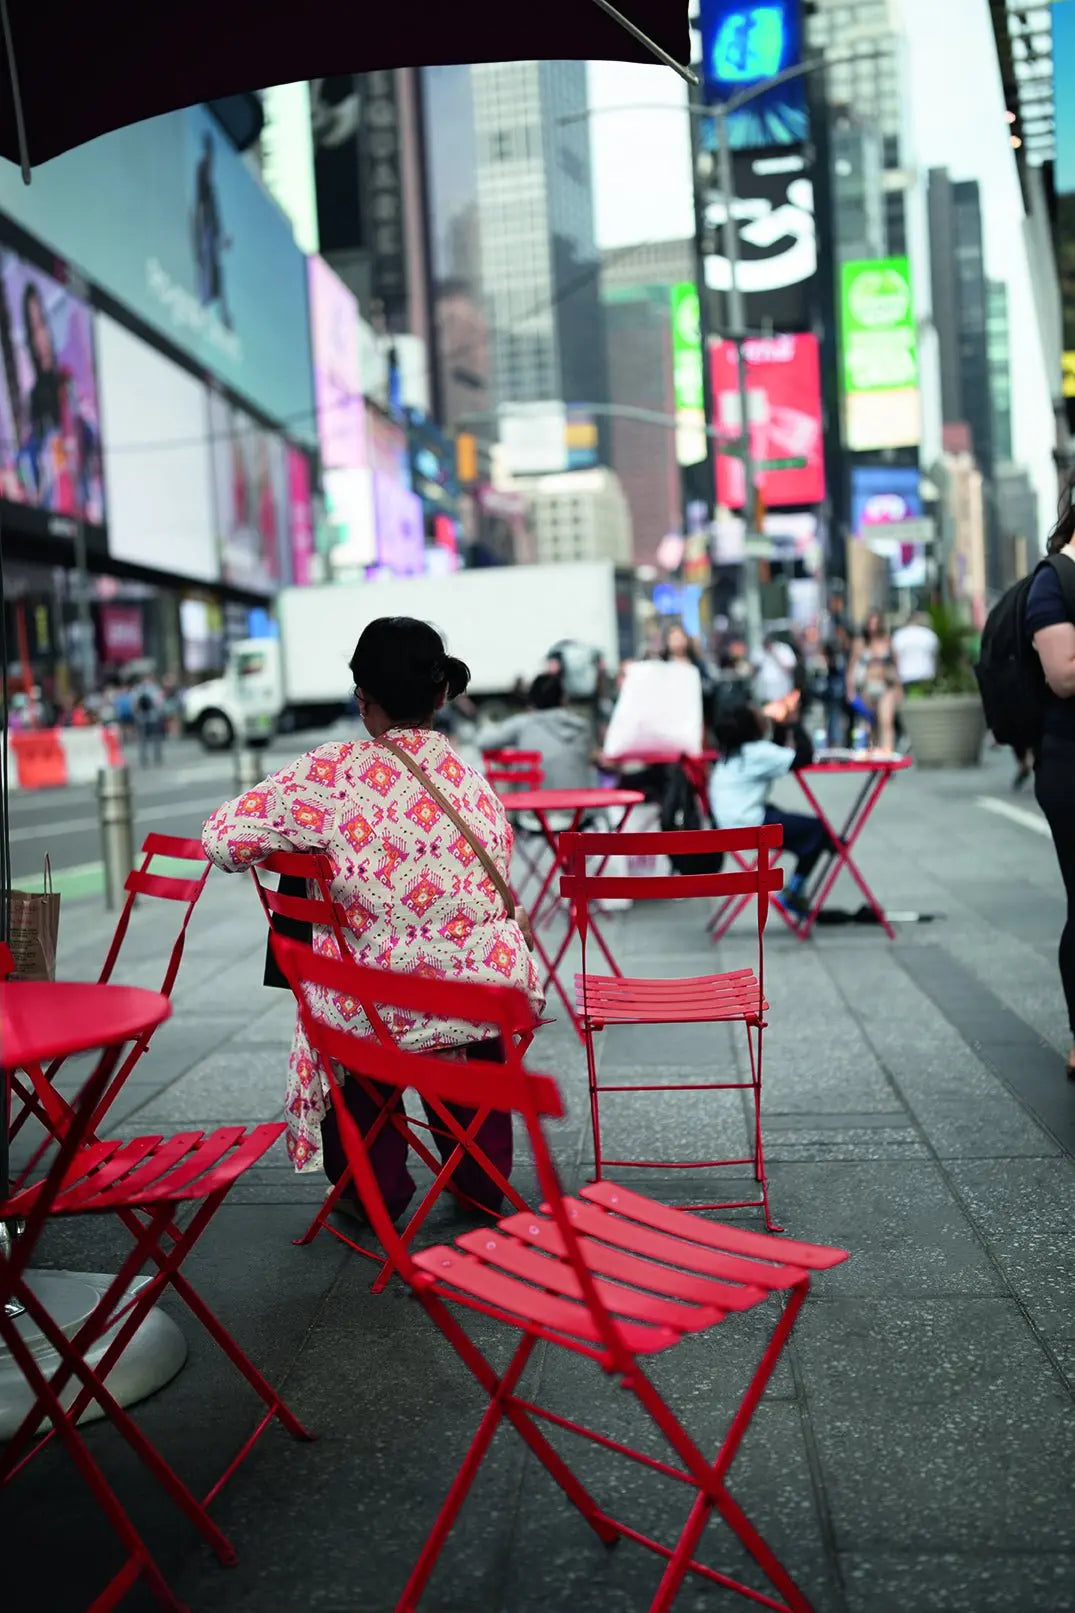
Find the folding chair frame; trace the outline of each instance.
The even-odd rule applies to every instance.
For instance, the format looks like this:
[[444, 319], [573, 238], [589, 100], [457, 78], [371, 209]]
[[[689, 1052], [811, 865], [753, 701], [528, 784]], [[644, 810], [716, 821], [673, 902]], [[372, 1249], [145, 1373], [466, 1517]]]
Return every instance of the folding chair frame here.
[[[347, 1115], [340, 1127], [366, 1210], [416, 1297], [488, 1397], [488, 1405], [429, 1536], [396, 1604], [396, 1613], [414, 1613], [499, 1425], [506, 1419], [606, 1547], [628, 1539], [654, 1552], [665, 1564], [649, 1613], [668, 1613], [688, 1572], [764, 1606], [793, 1613], [810, 1613], [808, 1600], [727, 1488], [730, 1470], [808, 1292], [811, 1273], [841, 1263], [846, 1253], [716, 1226], [624, 1192], [625, 1214], [655, 1213], [652, 1227], [674, 1225], [677, 1237], [696, 1237], [713, 1252], [713, 1270], [746, 1286], [712, 1285], [713, 1305], [692, 1322], [685, 1304], [678, 1328], [666, 1308], [647, 1311], [642, 1271], [669, 1273], [665, 1264], [671, 1236], [601, 1212], [616, 1207], [617, 1190], [587, 1189], [580, 1200], [564, 1199], [542, 1124], [564, 1112], [553, 1080], [527, 1071], [514, 1055], [491, 1082], [488, 1069], [473, 1063], [436, 1068], [435, 1060], [368, 1045], [367, 1061], [380, 1079], [471, 1104], [486, 1097], [525, 1119], [544, 1203], [540, 1214], [510, 1218], [499, 1229], [524, 1241], [478, 1233], [415, 1256], [394, 1234], [358, 1129]], [[708, 1458], [641, 1366], [638, 1356], [671, 1348], [687, 1333], [719, 1324], [734, 1309], [748, 1309], [775, 1293], [787, 1295], [783, 1310], [716, 1455]], [[518, 1392], [522, 1376], [539, 1339], [589, 1358], [628, 1390], [679, 1461], [669, 1463], [555, 1412]], [[542, 1432], [542, 1421], [688, 1486], [696, 1495], [678, 1540], [671, 1547], [605, 1512]], [[330, 985], [336, 968], [285, 941], [277, 948], [282, 967], [311, 1013], [311, 1028], [328, 1066], [355, 1061], [354, 1036], [317, 1022], [308, 987]], [[706, 1525], [716, 1512], [779, 1593], [779, 1600], [699, 1561], [696, 1555]], [[520, 1329], [520, 1340], [504, 1373], [495, 1370], [449, 1306], [477, 1312]], [[415, 1004], [424, 982], [363, 969], [354, 987], [365, 998]], [[510, 992], [495, 988], [436, 984], [454, 993], [451, 1008], [485, 1018], [510, 1013]], [[615, 1248], [584, 1231], [588, 1214], [638, 1237]], [[705, 1282], [677, 1289], [682, 1299], [703, 1293]], [[635, 1326], [623, 1317], [643, 1315], [652, 1326]], [[535, 1251], [536, 1271], [524, 1243], [528, 1237]], [[517, 1269], [526, 1275], [525, 1283], [504, 1274]]]
[[[109, 984], [121, 953], [138, 895], [186, 904], [159, 993], [169, 999], [183, 958], [187, 931], [212, 867], [199, 840], [152, 833], [143, 842], [141, 866], [129, 872], [125, 885], [127, 897], [116, 926], [106, 959], [98, 978], [98, 984]], [[71, 1107], [55, 1087], [55, 1079], [67, 1059], [57, 1058], [44, 1068], [37, 1064], [9, 1074], [9, 1139], [13, 1139], [32, 1116], [47, 1132], [21, 1173], [20, 1181], [27, 1180], [39, 1164], [50, 1143], [60, 1137], [71, 1122]], [[135, 1066], [146, 1052], [155, 1033], [151, 1030], [134, 1042], [105, 1089], [90, 1120], [88, 1138], [96, 1137]], [[185, 879], [153, 873], [150, 865], [160, 856], [202, 864], [200, 877]], [[11, 1117], [11, 1097], [17, 1098], [23, 1107]]]
[[[513, 790], [541, 790], [545, 780], [542, 752], [503, 748], [482, 752], [486, 779], [500, 797], [509, 799]], [[543, 875], [540, 867], [529, 854], [528, 840], [542, 837], [543, 831], [515, 825], [515, 849], [526, 870], [526, 883], [516, 891], [516, 900], [529, 911], [532, 927], [541, 921], [540, 905], [532, 906], [529, 899], [530, 880], [540, 887]]]
[[[615, 846], [626, 855], [666, 854], [672, 856], [754, 853], [754, 864], [733, 872], [638, 879], [587, 873], [586, 858], [607, 852], [613, 842], [603, 835], [572, 835], [560, 842], [566, 873], [560, 888], [572, 901], [582, 955], [576, 989], [586, 1054], [594, 1151], [594, 1181], [603, 1181], [606, 1168], [640, 1170], [714, 1170], [750, 1166], [761, 1196], [683, 1206], [693, 1211], [761, 1208], [769, 1231], [783, 1231], [772, 1219], [762, 1133], [762, 1057], [765, 1020], [764, 936], [771, 896], [783, 887], [783, 871], [774, 863], [783, 839], [780, 825], [749, 829], [689, 831], [620, 835]], [[699, 897], [757, 901], [757, 974], [742, 970], [694, 980], [629, 980], [616, 968], [614, 980], [595, 980], [588, 970], [588, 932], [593, 926], [590, 904], [608, 896], [646, 900]], [[603, 1153], [600, 1108], [604, 1093], [746, 1090], [753, 1103], [753, 1147], [748, 1157], [675, 1161], [646, 1158], [610, 1158]], [[742, 1023], [746, 1034], [750, 1079], [665, 1083], [603, 1082], [598, 1078], [594, 1033], [609, 1024]]]
[[[440, 1194], [446, 1189], [466, 1208], [476, 1208], [471, 1198], [454, 1184], [454, 1173], [465, 1154], [471, 1157], [518, 1210], [527, 1209], [526, 1203], [487, 1156], [475, 1137], [488, 1116], [488, 1109], [476, 1115], [465, 1128], [445, 1108], [435, 1108], [439, 1126], [407, 1113], [394, 1094], [384, 1092], [360, 1072], [348, 1069], [346, 1078], [358, 1082], [378, 1113], [367, 1136], [371, 1144], [387, 1124], [393, 1127], [432, 1174], [433, 1180], [410, 1217], [402, 1237], [405, 1243], [417, 1235]], [[272, 922], [274, 915], [320, 927], [332, 933], [338, 960], [346, 967], [355, 966], [345, 938], [346, 918], [331, 893], [332, 867], [324, 853], [280, 852], [250, 870], [273, 935]], [[349, 1164], [319, 1207], [305, 1233], [294, 1242], [301, 1248], [311, 1243], [322, 1229], [380, 1267], [371, 1291], [381, 1294], [392, 1276], [393, 1264], [384, 1251], [366, 1247], [330, 1219], [345, 1191], [354, 1185]], [[263, 872], [305, 879], [317, 894], [303, 898], [284, 895], [264, 885]], [[438, 1132], [455, 1140], [446, 1162], [439, 1159], [418, 1132]], [[371, 1005], [370, 1024], [379, 1043], [387, 1048], [396, 1046], [375, 1006]], [[533, 1031], [516, 1025], [513, 1035], [528, 1045]], [[336, 1106], [335, 1087], [329, 1099]]]
[[[294, 1438], [312, 1438], [181, 1272], [182, 1265], [241, 1174], [263, 1156], [284, 1130], [281, 1125], [222, 1128], [213, 1134], [185, 1133], [167, 1140], [150, 1136], [125, 1144], [88, 1140], [124, 1048], [122, 1043], [106, 1048], [73, 1104], [46, 1177], [0, 1206], [0, 1219], [25, 1219], [24, 1229], [6, 1257], [0, 1252], [0, 1332], [33, 1396], [33, 1404], [0, 1456], [0, 1488], [58, 1436], [127, 1550], [127, 1562], [93, 1603], [95, 1613], [114, 1608], [139, 1578], [144, 1578], [159, 1604], [178, 1611], [182, 1608], [78, 1430], [78, 1420], [94, 1402], [225, 1565], [236, 1562], [235, 1550], [206, 1510], [273, 1420], [278, 1418]], [[206, 1496], [199, 1501], [108, 1390], [108, 1375], [167, 1287], [173, 1289], [259, 1396], [266, 1408], [260, 1422]], [[85, 1321], [70, 1339], [55, 1322], [27, 1280], [27, 1267], [50, 1215], [114, 1212], [133, 1237], [133, 1248]], [[58, 1367], [48, 1377], [5, 1307], [12, 1299], [25, 1312], [58, 1358]], [[183, 1200], [201, 1200], [185, 1228], [179, 1228], [174, 1213]], [[112, 1327], [118, 1330], [97, 1364], [90, 1366], [87, 1355]], [[128, 1292], [148, 1261], [158, 1269], [132, 1294]], [[79, 1387], [67, 1408], [61, 1398], [73, 1378]], [[37, 1434], [44, 1418], [52, 1425], [46, 1435]]]

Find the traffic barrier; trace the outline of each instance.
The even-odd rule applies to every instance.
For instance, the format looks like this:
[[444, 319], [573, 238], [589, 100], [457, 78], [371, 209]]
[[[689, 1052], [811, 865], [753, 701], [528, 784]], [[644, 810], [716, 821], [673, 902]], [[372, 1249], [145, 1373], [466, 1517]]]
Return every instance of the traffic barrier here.
[[65, 785], [94, 783], [100, 770], [124, 766], [124, 758], [120, 733], [114, 726], [97, 725], [89, 727], [35, 730], [8, 733], [9, 788], [26, 790], [61, 787]]

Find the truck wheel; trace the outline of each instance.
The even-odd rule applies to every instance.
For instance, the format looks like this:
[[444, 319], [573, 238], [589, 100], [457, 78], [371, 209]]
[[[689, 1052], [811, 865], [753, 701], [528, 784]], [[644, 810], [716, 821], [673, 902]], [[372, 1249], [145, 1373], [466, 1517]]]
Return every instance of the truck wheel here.
[[226, 751], [232, 747], [234, 740], [234, 731], [231, 721], [223, 711], [211, 710], [203, 714], [198, 727], [198, 734], [202, 745], [207, 751], [214, 752]]

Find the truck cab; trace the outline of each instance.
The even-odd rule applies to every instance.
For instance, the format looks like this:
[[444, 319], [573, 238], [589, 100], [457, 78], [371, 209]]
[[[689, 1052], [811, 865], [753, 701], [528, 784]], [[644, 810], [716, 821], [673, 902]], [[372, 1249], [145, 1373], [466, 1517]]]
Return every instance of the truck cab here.
[[207, 751], [229, 750], [237, 742], [256, 748], [268, 744], [273, 736], [283, 704], [283, 685], [279, 644], [276, 639], [242, 639], [229, 647], [223, 676], [191, 687], [183, 696], [184, 730], [196, 734]]

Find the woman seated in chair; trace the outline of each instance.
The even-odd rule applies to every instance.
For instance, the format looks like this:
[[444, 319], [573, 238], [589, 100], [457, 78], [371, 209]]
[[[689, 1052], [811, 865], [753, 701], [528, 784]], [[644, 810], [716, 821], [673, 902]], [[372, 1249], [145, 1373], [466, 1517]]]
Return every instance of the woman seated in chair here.
[[[363, 631], [350, 664], [367, 740], [325, 743], [218, 809], [205, 824], [202, 841], [211, 860], [225, 871], [240, 871], [282, 850], [325, 852], [333, 868], [332, 895], [346, 917], [346, 941], [357, 962], [391, 970], [524, 988], [537, 1019], [545, 1000], [519, 921], [508, 914], [497, 880], [507, 884], [513, 835], [502, 805], [479, 772], [467, 765], [434, 728], [436, 712], [466, 689], [470, 671], [446, 650], [435, 628], [410, 618], [381, 618]], [[288, 1153], [297, 1170], [323, 1169], [336, 1182], [346, 1164], [322, 1069], [299, 1022], [292, 1045], [286, 1103]], [[473, 1025], [399, 1011], [384, 1022], [399, 1047], [501, 1061], [500, 1042], [476, 1039]], [[386, 1124], [369, 1152], [392, 1216], [402, 1215], [414, 1191], [404, 1137]], [[493, 1111], [474, 1139], [506, 1179], [512, 1164], [511, 1117]], [[501, 1209], [501, 1191], [469, 1155], [455, 1169], [455, 1187], [493, 1214]], [[343, 1084], [349, 1108], [363, 1132], [371, 1127], [380, 1110], [354, 1080]], [[346, 998], [328, 1004], [327, 1021], [352, 1030], [364, 1027]], [[314, 950], [335, 955], [332, 931], [315, 927]], [[442, 1157], [450, 1155], [455, 1141], [434, 1132]], [[467, 831], [463, 833], [443, 804], [450, 806]], [[348, 1213], [360, 1213], [353, 1197]]]
[[[795, 868], [781, 901], [791, 912], [800, 917], [807, 914], [806, 886], [818, 860], [831, 846], [830, 836], [819, 819], [811, 815], [786, 812], [771, 805], [768, 799], [774, 782], [813, 761], [813, 746], [802, 725], [789, 726], [799, 704], [796, 697], [763, 710], [746, 705], [719, 714], [713, 730], [720, 757], [711, 774], [709, 796], [714, 824], [721, 829], [756, 827], [765, 824], [782, 824], [785, 849], [797, 859]], [[774, 730], [791, 742], [778, 744], [770, 735]]]

